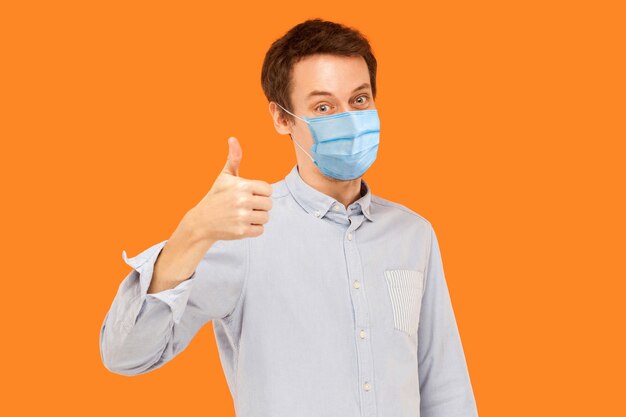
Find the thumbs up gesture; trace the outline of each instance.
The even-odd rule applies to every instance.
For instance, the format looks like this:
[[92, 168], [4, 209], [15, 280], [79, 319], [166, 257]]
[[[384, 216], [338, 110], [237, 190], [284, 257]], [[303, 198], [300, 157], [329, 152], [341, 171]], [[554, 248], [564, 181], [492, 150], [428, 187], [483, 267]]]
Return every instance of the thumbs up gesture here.
[[210, 190], [197, 205], [186, 214], [197, 239], [210, 241], [242, 239], [248, 237], [255, 237], [261, 235], [264, 230], [264, 224], [268, 222], [270, 210], [272, 206], [272, 186], [266, 181], [247, 179], [239, 177], [239, 167], [242, 157], [242, 150], [238, 140], [231, 136], [228, 140], [229, 150], [228, 157], [224, 167], [215, 180]]

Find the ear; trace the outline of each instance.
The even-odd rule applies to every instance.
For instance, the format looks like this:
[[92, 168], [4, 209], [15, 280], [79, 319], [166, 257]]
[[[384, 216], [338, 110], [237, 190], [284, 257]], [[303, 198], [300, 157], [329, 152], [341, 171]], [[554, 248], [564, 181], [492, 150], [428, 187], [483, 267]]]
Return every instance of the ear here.
[[273, 120], [274, 126], [277, 132], [282, 135], [292, 133], [293, 127], [290, 121], [285, 118], [283, 113], [279, 106], [275, 102], [271, 101], [269, 104], [269, 111], [271, 116]]

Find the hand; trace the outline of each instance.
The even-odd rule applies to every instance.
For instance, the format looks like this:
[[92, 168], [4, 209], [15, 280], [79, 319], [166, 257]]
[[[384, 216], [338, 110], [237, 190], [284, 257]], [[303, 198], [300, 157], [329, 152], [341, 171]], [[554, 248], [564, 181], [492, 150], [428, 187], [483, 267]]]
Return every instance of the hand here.
[[197, 205], [187, 213], [186, 218], [193, 231], [193, 235], [198, 239], [211, 241], [240, 239], [248, 237], [256, 237], [262, 234], [264, 230], [263, 224], [267, 223], [269, 219], [269, 211], [272, 206], [272, 186], [266, 181], [241, 178], [238, 173], [243, 151], [238, 141], [235, 137], [228, 138], [229, 152], [226, 164], [214, 182], [210, 190]]

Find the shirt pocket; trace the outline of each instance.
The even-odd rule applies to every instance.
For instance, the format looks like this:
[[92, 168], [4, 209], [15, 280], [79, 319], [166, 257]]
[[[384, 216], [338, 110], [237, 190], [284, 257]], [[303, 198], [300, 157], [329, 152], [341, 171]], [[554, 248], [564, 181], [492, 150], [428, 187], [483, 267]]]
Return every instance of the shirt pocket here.
[[394, 328], [409, 335], [413, 335], [417, 332], [423, 291], [423, 272], [418, 270], [406, 269], [385, 269], [384, 273], [392, 308]]

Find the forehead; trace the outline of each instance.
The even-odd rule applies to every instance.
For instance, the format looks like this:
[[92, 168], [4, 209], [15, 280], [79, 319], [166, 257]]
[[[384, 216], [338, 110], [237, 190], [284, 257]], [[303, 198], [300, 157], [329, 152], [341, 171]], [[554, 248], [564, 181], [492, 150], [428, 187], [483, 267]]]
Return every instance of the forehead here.
[[307, 95], [314, 90], [328, 91], [340, 99], [348, 99], [351, 95], [353, 90], [364, 83], [370, 83], [369, 71], [363, 56], [340, 56], [328, 54], [315, 54], [304, 58], [294, 65], [292, 76], [292, 97], [295, 103], [307, 100]]

